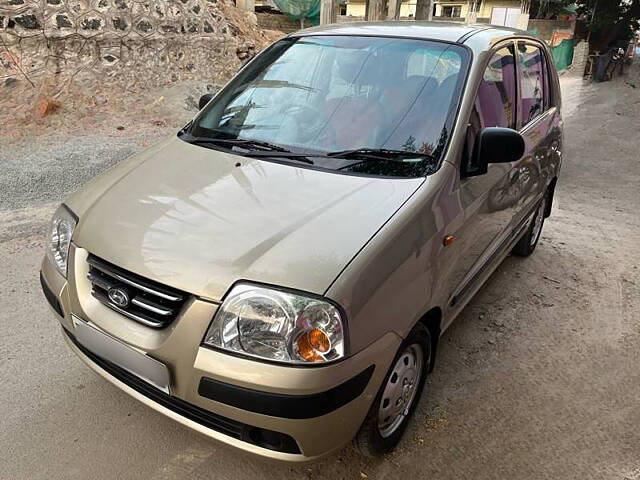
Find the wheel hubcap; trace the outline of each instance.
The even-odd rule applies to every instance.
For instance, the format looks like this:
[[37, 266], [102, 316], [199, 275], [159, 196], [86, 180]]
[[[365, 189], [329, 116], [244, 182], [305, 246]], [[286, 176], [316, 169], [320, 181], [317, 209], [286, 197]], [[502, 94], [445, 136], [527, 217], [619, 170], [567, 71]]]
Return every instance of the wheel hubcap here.
[[530, 241], [530, 245], [533, 246], [536, 244], [541, 233], [542, 228], [544, 219], [544, 214], [546, 207], [546, 196], [541, 202], [535, 216], [533, 228], [531, 237]]
[[414, 344], [406, 348], [396, 362], [385, 386], [381, 400], [378, 415], [378, 428], [382, 437], [387, 437], [394, 433], [402, 423], [409, 412], [411, 406], [415, 399], [416, 391], [422, 375], [423, 363], [423, 351], [420, 345]]

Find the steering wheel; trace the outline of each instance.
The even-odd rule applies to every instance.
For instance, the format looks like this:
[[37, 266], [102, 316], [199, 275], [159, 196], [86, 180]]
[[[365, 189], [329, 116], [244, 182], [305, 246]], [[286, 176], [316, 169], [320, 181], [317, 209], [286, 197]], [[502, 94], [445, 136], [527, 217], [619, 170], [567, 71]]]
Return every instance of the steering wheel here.
[[287, 116], [292, 117], [296, 120], [295, 125], [298, 130], [297, 133], [297, 139], [298, 143], [305, 143], [314, 139], [318, 134], [324, 120], [324, 116], [320, 109], [313, 105], [307, 104], [291, 104], [281, 111], [282, 114]]

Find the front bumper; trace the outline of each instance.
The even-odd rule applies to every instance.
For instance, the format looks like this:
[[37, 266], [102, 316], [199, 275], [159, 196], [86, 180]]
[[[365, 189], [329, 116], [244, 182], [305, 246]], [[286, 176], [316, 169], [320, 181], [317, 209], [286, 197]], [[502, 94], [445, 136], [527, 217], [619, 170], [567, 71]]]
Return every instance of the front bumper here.
[[[342, 447], [352, 439], [367, 413], [400, 342], [397, 336], [390, 333], [357, 354], [335, 364], [318, 367], [294, 367], [271, 364], [234, 356], [200, 346], [204, 333], [217, 308], [217, 304], [194, 298], [174, 323], [165, 329], [155, 330], [136, 323], [102, 305], [91, 297], [86, 280], [86, 252], [73, 246], [68, 284], [45, 260], [42, 267], [43, 286], [55, 295], [63, 315], [56, 314], [63, 327], [64, 336], [71, 349], [90, 367], [112, 383], [155, 410], [209, 437], [253, 454], [290, 462], [305, 462], [324, 456]], [[73, 323], [70, 319], [71, 313], [90, 322], [97, 328], [165, 364], [171, 373], [170, 396], [89, 351], [75, 340]]]

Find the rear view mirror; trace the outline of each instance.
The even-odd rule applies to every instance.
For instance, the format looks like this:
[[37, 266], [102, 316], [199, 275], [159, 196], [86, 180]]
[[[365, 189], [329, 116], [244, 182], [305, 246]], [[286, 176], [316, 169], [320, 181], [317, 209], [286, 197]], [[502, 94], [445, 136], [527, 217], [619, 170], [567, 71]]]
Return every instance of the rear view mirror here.
[[487, 172], [487, 168], [490, 163], [509, 163], [517, 161], [524, 155], [525, 149], [525, 144], [524, 139], [521, 134], [512, 129], [499, 127], [491, 127], [481, 130], [476, 139], [473, 155], [473, 162], [474, 168], [472, 172], [467, 172], [467, 176], [481, 175]]
[[213, 97], [215, 95], [211, 94], [205, 94], [201, 96], [198, 106], [201, 111]]

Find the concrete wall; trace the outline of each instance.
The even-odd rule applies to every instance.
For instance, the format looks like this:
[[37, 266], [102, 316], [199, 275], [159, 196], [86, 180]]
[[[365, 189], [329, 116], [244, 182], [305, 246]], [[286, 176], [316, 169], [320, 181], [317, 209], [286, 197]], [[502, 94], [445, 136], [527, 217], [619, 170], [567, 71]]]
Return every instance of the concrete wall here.
[[573, 61], [569, 71], [571, 75], [580, 77], [584, 76], [587, 63], [589, 56], [589, 44], [587, 41], [583, 40], [576, 45], [574, 49]]
[[[521, 4], [521, 0], [484, 0], [477, 15], [478, 21], [482, 23], [488, 23], [491, 15], [493, 7], [502, 7], [519, 8]], [[441, 0], [434, 2], [436, 11], [435, 14], [439, 20], [442, 14], [442, 6], [460, 6], [462, 20], [468, 15], [468, 4], [467, 0]], [[365, 0], [348, 0], [347, 7], [347, 15], [360, 17], [365, 15]], [[416, 0], [408, 0], [402, 2], [401, 11], [401, 17], [407, 17], [415, 15]]]
[[486, 18], [490, 19], [491, 17], [493, 8], [496, 7], [521, 8], [521, 0], [484, 0], [478, 13], [478, 17]]
[[347, 16], [364, 17], [366, 9], [365, 2], [360, 2], [348, 1], [347, 6]]
[[238, 26], [228, 22], [224, 10], [229, 8], [240, 11], [221, 0], [108, 0], [0, 0], [0, 38], [8, 51], [0, 43], [0, 83], [8, 78], [24, 79], [23, 71], [36, 86], [46, 80], [58, 88], [82, 85], [86, 89], [94, 83], [135, 90], [151, 85], [160, 86], [183, 80], [202, 80], [212, 84], [224, 82], [254, 50], [261, 47], [240, 34]]
[[[366, 6], [364, 1], [348, 1], [347, 6], [347, 16], [361, 17], [365, 17]], [[416, 0], [404, 0], [401, 5], [400, 16], [405, 17], [414, 16], [416, 8]]]
[[[494, 7], [499, 7], [520, 8], [521, 4], [521, 0], [483, 0], [477, 15], [478, 18], [490, 18]], [[442, 6], [446, 6], [448, 5], [461, 7], [461, 17], [466, 17], [468, 13], [468, 8], [469, 6], [467, 0], [440, 0], [436, 2], [436, 16], [442, 16]]]

